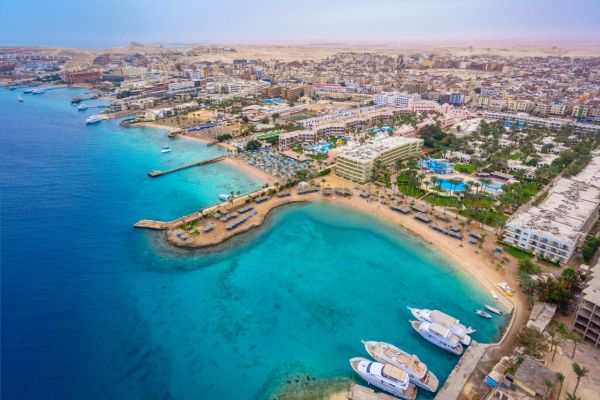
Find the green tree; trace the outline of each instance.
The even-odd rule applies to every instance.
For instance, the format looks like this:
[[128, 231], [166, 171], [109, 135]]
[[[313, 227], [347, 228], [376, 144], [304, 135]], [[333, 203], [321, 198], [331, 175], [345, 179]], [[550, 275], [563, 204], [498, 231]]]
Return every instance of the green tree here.
[[581, 398], [576, 396], [576, 394], [574, 393], [567, 393], [565, 399], [568, 400], [581, 400]]
[[545, 398], [549, 397], [548, 396], [548, 393], [554, 384], [552, 381], [546, 378], [545, 380], [544, 378], [544, 383], [546, 387], [546, 391], [544, 397]]
[[517, 345], [524, 348], [525, 355], [526, 354], [536, 358], [540, 358], [544, 355], [548, 348], [544, 337], [540, 331], [535, 328], [531, 327], [526, 327], [522, 329], [517, 338]]
[[558, 372], [556, 372], [555, 375], [555, 377], [557, 381], [559, 384], [559, 389], [557, 399], [560, 399], [560, 397], [562, 390], [563, 385], [565, 378], [565, 377], [562, 373]]
[[589, 371], [587, 368], [583, 367], [579, 364], [577, 362], [573, 362], [572, 365], [573, 370], [577, 377], [576, 384], [576, 385], [573, 391], [573, 395], [575, 395], [579, 385], [581, 379], [587, 375]]

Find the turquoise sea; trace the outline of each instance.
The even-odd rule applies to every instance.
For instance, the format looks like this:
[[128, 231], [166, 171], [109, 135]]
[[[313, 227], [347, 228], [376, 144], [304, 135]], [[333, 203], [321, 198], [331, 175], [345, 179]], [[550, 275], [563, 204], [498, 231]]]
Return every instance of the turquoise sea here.
[[[68, 101], [86, 92], [78, 89], [53, 90], [41, 95], [25, 95], [25, 103], [15, 101], [19, 92], [0, 89], [1, 278], [1, 394], [3, 399], [251, 399], [276, 398], [279, 389], [298, 376], [322, 379], [353, 376], [347, 359], [365, 354], [360, 340], [386, 340], [417, 354], [443, 381], [459, 359], [427, 343], [411, 330], [407, 306], [440, 308], [478, 329], [473, 338], [486, 343], [498, 339], [504, 319], [481, 320], [472, 311], [490, 300], [488, 294], [473, 284], [463, 272], [448, 264], [423, 243], [397, 229], [356, 211], [319, 203], [282, 208], [273, 213], [264, 227], [209, 251], [186, 252], [166, 245], [159, 233], [132, 229], [132, 224], [142, 218], [171, 219], [216, 202], [218, 193], [255, 190], [262, 184], [225, 165], [215, 164], [151, 180], [146, 172], [215, 156], [223, 150], [187, 140], [169, 140], [161, 130], [124, 128], [110, 120], [88, 127], [82, 122], [97, 109], [79, 113]], [[170, 144], [172, 153], [159, 153], [162, 146]], [[421, 390], [420, 398], [431, 398]]]

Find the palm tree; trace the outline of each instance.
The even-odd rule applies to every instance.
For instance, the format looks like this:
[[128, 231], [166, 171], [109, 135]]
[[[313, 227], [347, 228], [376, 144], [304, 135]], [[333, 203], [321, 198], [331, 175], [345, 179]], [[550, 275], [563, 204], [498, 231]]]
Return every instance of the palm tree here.
[[549, 390], [551, 389], [554, 383], [550, 380], [548, 379], [544, 379], [544, 383], [546, 387], [546, 391], [544, 397], [545, 398], [547, 398]]
[[575, 393], [567, 393], [566, 396], [566, 400], [581, 400], [580, 398], [575, 395]]
[[589, 371], [587, 368], [583, 367], [576, 362], [573, 362], [572, 365], [573, 370], [575, 373], [577, 377], [576, 385], [573, 392], [574, 396], [578, 388], [581, 378], [585, 377]]
[[434, 177], [431, 177], [431, 182], [434, 188], [437, 186], [438, 178], [436, 176], [432, 176]]
[[551, 337], [551, 343], [550, 341], [551, 346], [551, 350], [553, 348], [552, 362], [553, 361], [554, 361], [559, 342], [558, 341], [555, 337], [555, 332], [551, 331], [549, 333]]
[[560, 398], [560, 396], [565, 377], [562, 373], [558, 372], [554, 374], [558, 383], [559, 381], [559, 390], [557, 398], [557, 400], [561, 399]]

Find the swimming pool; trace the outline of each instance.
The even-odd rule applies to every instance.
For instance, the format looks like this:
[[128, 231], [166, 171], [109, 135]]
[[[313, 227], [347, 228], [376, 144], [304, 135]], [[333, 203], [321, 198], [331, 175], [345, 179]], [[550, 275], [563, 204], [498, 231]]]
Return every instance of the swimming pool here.
[[418, 164], [421, 167], [433, 171], [440, 174], [450, 173], [454, 171], [454, 164], [447, 162], [443, 160], [431, 159], [420, 160]]
[[486, 184], [486, 183], [481, 182], [483, 188], [488, 189], [494, 191], [501, 191], [503, 188], [503, 184], [499, 182], [495, 181], [491, 181], [491, 182]]
[[461, 192], [459, 191], [464, 191], [466, 187], [465, 183], [462, 181], [457, 182], [459, 183], [453, 183], [449, 180], [447, 179], [437, 180], [436, 185], [444, 190], [449, 191], [455, 191]]

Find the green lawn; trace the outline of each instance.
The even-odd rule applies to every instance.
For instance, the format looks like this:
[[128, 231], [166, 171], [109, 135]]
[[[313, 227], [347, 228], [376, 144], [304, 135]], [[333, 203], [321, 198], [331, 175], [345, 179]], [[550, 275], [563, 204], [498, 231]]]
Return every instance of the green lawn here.
[[475, 168], [472, 165], [468, 164], [456, 164], [454, 168], [458, 172], [464, 173], [471, 174], [474, 172], [475, 172]]
[[435, 206], [454, 207], [458, 207], [460, 204], [458, 200], [458, 199], [451, 197], [447, 197], [434, 195], [430, 194], [430, 195], [426, 197], [426, 201]]
[[512, 153], [509, 157], [510, 160], [517, 160], [521, 158], [522, 158], [523, 154], [519, 152]]
[[402, 186], [398, 186], [399, 190], [404, 194], [409, 196], [416, 197], [418, 198], [423, 196], [426, 192], [424, 190], [407, 185], [400, 185]]
[[505, 251], [509, 254], [510, 254], [519, 260], [530, 259], [534, 257], [532, 253], [506, 244], [501, 245]]
[[494, 227], [498, 227], [502, 225], [507, 222], [507, 217], [502, 213], [490, 210], [488, 211], [484, 209], [478, 211], [468, 208], [470, 209], [460, 210], [459, 214], [472, 219]]

